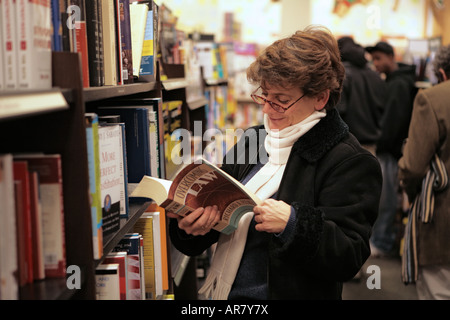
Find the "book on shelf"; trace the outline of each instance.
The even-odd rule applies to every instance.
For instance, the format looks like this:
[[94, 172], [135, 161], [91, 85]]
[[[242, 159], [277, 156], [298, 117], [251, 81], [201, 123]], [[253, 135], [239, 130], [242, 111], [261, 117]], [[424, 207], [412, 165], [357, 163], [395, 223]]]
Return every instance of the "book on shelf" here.
[[127, 155], [126, 144], [126, 132], [125, 123], [120, 122], [120, 116], [100, 116], [99, 121], [100, 125], [118, 126], [121, 128], [120, 139], [120, 146], [122, 150], [119, 157], [119, 167], [120, 175], [123, 179], [123, 183], [121, 183], [120, 190], [120, 217], [128, 218], [129, 212], [128, 189], [127, 190], [128, 180]]
[[158, 257], [155, 256], [154, 251], [153, 216], [141, 216], [135, 224], [133, 228], [133, 231], [141, 235], [143, 242], [144, 270], [143, 268], [145, 283], [144, 281], [145, 297], [146, 300], [152, 300], [156, 299], [155, 267], [155, 261]]
[[102, 6], [102, 19], [103, 41], [104, 69], [105, 86], [109, 86], [118, 85], [117, 49], [116, 24], [114, 6], [114, 1], [108, 0], [101, 0]]
[[108, 264], [102, 264], [98, 265], [95, 271], [95, 276], [96, 300], [120, 300], [121, 296], [120, 289], [120, 277], [119, 264], [115, 263]]
[[0, 21], [2, 36], [1, 50], [3, 51], [3, 62], [2, 60], [4, 79], [4, 90], [14, 90], [18, 88], [18, 68], [17, 70], [18, 62], [17, 60], [18, 56], [18, 48], [19, 44], [17, 35], [16, 18], [16, 0], [4, 0], [0, 2], [0, 8], [1, 17]]
[[119, 266], [120, 291], [120, 300], [127, 300], [127, 289], [128, 291], [127, 284], [128, 279], [127, 272], [127, 253], [125, 252], [111, 252], [106, 255], [106, 256], [103, 261], [102, 264], [118, 264]]
[[108, 107], [99, 107], [96, 112], [100, 115], [120, 115], [121, 122], [125, 123], [126, 137], [127, 166], [128, 178], [128, 183], [138, 183], [144, 175], [151, 175], [150, 160], [149, 127], [148, 112], [148, 108], [120, 107]]
[[132, 43], [132, 48], [133, 74], [137, 79], [139, 76], [139, 72], [141, 64], [141, 58], [143, 50], [144, 37], [146, 30], [147, 18], [149, 11], [148, 5], [142, 3], [134, 2], [130, 4], [130, 27]]
[[51, 0], [51, 25], [52, 29], [51, 44], [52, 51], [58, 52], [63, 51], [63, 32], [62, 23], [68, 20], [61, 20], [61, 14], [60, 1], [63, 5], [63, 0]]
[[102, 216], [103, 236], [104, 243], [108, 236], [118, 231], [120, 227], [120, 207], [121, 191], [124, 180], [120, 169], [122, 153], [123, 151], [122, 147], [121, 126], [100, 125], [98, 130], [99, 142], [100, 171]]
[[142, 300], [142, 289], [143, 284], [141, 282], [141, 252], [141, 235], [134, 233], [130, 234], [126, 234], [119, 242], [113, 250], [117, 252], [126, 252], [127, 256], [127, 300]]
[[51, 49], [52, 37], [51, 12], [50, 1], [38, 1], [16, 0], [16, 20], [18, 43], [18, 75], [18, 89], [51, 89], [52, 85], [52, 47]]
[[33, 282], [33, 264], [32, 229], [30, 195], [30, 188], [29, 169], [27, 161], [21, 161], [14, 158], [13, 166], [14, 178], [20, 188], [17, 199], [19, 201], [17, 211], [17, 236], [19, 260], [19, 285], [22, 286]]
[[33, 280], [43, 280], [45, 277], [44, 248], [43, 241], [42, 212], [41, 198], [40, 194], [39, 175], [38, 171], [30, 171], [29, 173], [30, 181], [30, 203], [31, 217], [31, 221], [32, 249], [33, 273]]
[[178, 156], [180, 150], [176, 149], [180, 144], [181, 137], [180, 134], [181, 133], [178, 129], [182, 128], [182, 110], [183, 100], [174, 100], [172, 101], [164, 101], [162, 104], [162, 110], [164, 127], [164, 148], [165, 154], [163, 159], [165, 159], [165, 163], [166, 177], [171, 178], [177, 171], [179, 167], [172, 159], [173, 156]]
[[118, 28], [119, 50], [119, 57], [121, 61], [121, 84], [127, 84], [134, 83], [133, 74], [133, 67], [132, 44], [131, 34], [130, 11], [130, 0], [115, 0], [116, 6], [116, 13]]
[[165, 154], [164, 147], [164, 131], [162, 111], [162, 98], [155, 98], [133, 99], [123, 98], [119, 99], [108, 101], [108, 108], [115, 107], [127, 108], [131, 107], [148, 108], [149, 131], [150, 167], [151, 176], [162, 178], [165, 177], [165, 167], [164, 158]]
[[104, 67], [103, 44], [102, 19], [102, 8], [101, 6], [102, 2], [96, 1], [90, 1], [85, 1], [86, 19], [86, 29], [88, 48], [89, 70], [90, 87], [95, 87], [104, 86]]
[[247, 212], [252, 211], [254, 206], [260, 204], [261, 200], [257, 196], [238, 181], [215, 165], [204, 159], [199, 159], [194, 162], [185, 166], [176, 175], [173, 181], [146, 176], [142, 180], [130, 195], [130, 197], [150, 198], [160, 206], [165, 208], [166, 212], [172, 212], [184, 216], [201, 207], [217, 205], [221, 215], [221, 220], [212, 228], [226, 234], [230, 234], [237, 228], [240, 218]]
[[65, 9], [71, 8], [72, 12], [68, 19], [75, 25], [72, 26], [74, 33], [72, 36], [72, 52], [76, 52], [79, 53], [81, 63], [83, 79], [83, 87], [87, 88], [90, 87], [89, 57], [88, 50], [87, 26], [86, 13], [86, 8], [85, 4], [87, 0], [68, 0], [67, 4], [69, 7]]
[[15, 155], [16, 160], [27, 161], [29, 170], [38, 172], [40, 189], [42, 212], [42, 223], [44, 252], [45, 274], [45, 278], [60, 278], [66, 276], [65, 224], [64, 219], [63, 188], [62, 163], [60, 154], [46, 154], [37, 153], [31, 154]]
[[155, 272], [155, 291], [156, 297], [163, 296], [163, 271], [162, 260], [163, 254], [162, 254], [161, 231], [161, 220], [162, 218], [159, 211], [147, 211], [143, 213], [141, 217], [145, 218], [148, 217], [152, 217], [153, 235], [153, 245]]
[[100, 259], [103, 254], [103, 239], [102, 216], [101, 193], [100, 159], [99, 146], [99, 140], [98, 127], [99, 129], [98, 115], [94, 113], [85, 113], [86, 136], [88, 164], [90, 201], [92, 224], [93, 249], [94, 259]]
[[2, 205], [0, 212], [0, 218], [2, 222], [0, 225], [0, 255], [0, 300], [14, 300], [18, 299], [18, 290], [19, 286], [17, 277], [18, 269], [17, 231], [16, 220], [16, 203], [13, 167], [13, 158], [12, 154], [0, 154], [0, 202]]
[[167, 230], [165, 209], [159, 206], [153, 202], [147, 207], [146, 212], [152, 213], [153, 212], [159, 212], [159, 232], [161, 247], [161, 256], [160, 254], [162, 277], [162, 289], [165, 291], [169, 290], [169, 271], [168, 248], [168, 239]]

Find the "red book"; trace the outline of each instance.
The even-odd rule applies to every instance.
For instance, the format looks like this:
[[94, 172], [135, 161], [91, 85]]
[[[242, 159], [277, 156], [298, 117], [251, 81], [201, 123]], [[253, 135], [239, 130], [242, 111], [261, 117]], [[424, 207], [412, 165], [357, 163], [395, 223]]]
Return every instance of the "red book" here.
[[76, 36], [75, 52], [78, 52], [80, 57], [82, 69], [83, 81], [83, 87], [87, 88], [90, 87], [89, 66], [88, 46], [87, 37], [86, 17], [85, 4], [85, 0], [69, 0], [70, 4], [78, 6], [79, 10], [79, 15], [75, 21], [75, 38]]
[[119, 264], [119, 268], [120, 288], [120, 300], [127, 300], [127, 253], [125, 252], [110, 252], [105, 258], [103, 262], [105, 264]]
[[28, 166], [27, 161], [22, 161], [14, 160], [14, 181], [17, 182], [20, 188], [17, 193], [16, 199], [21, 202], [17, 206], [17, 223], [19, 263], [19, 284], [22, 285], [33, 282], [33, 271], [32, 234], [31, 208], [30, 203], [30, 186]]
[[51, 155], [37, 154], [20, 156], [15, 158], [27, 161], [28, 165], [30, 171], [37, 171], [39, 175], [39, 180], [41, 200], [43, 237], [44, 254], [45, 274], [46, 278], [60, 278], [66, 276], [65, 232], [64, 221], [63, 190], [61, 155], [57, 154]]

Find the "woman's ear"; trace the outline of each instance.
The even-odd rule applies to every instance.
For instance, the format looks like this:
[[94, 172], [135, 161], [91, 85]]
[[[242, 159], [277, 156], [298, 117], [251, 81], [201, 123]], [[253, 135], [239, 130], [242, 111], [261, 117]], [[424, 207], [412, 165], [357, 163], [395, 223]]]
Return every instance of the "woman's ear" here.
[[326, 105], [328, 102], [330, 95], [330, 90], [328, 89], [320, 93], [316, 96], [315, 106], [315, 110], [317, 111], [321, 111]]

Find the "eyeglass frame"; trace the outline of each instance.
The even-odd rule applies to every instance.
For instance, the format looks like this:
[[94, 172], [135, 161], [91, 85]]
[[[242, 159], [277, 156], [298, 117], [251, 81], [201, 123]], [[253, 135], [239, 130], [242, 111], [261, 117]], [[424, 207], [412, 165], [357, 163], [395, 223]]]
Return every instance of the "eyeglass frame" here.
[[[258, 104], [259, 105], [265, 105], [265, 103], [269, 103], [269, 104], [273, 110], [280, 113], [284, 113], [295, 104], [303, 98], [306, 94], [307, 93], [304, 94], [299, 98], [287, 107], [284, 107], [277, 103], [271, 101], [260, 96], [255, 94], [255, 92], [259, 90], [262, 87], [260, 86], [250, 95], [254, 102]], [[263, 104], [259, 103], [255, 98], [256, 97], [263, 100], [264, 102]], [[276, 107], [275, 109], [273, 105], [275, 105], [279, 107], [281, 109], [277, 110]]]

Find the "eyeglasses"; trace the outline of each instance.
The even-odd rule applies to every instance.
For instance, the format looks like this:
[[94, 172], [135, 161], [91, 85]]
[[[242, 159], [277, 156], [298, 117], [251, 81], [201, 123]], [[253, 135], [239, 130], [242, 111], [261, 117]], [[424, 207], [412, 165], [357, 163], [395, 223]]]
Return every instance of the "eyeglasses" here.
[[303, 98], [306, 94], [304, 94], [290, 105], [286, 107], [281, 106], [281, 105], [271, 101], [259, 95], [255, 94], [261, 87], [258, 87], [251, 95], [253, 101], [259, 105], [265, 105], [265, 103], [269, 103], [270, 106], [276, 111], [280, 113], [284, 113], [295, 104]]

